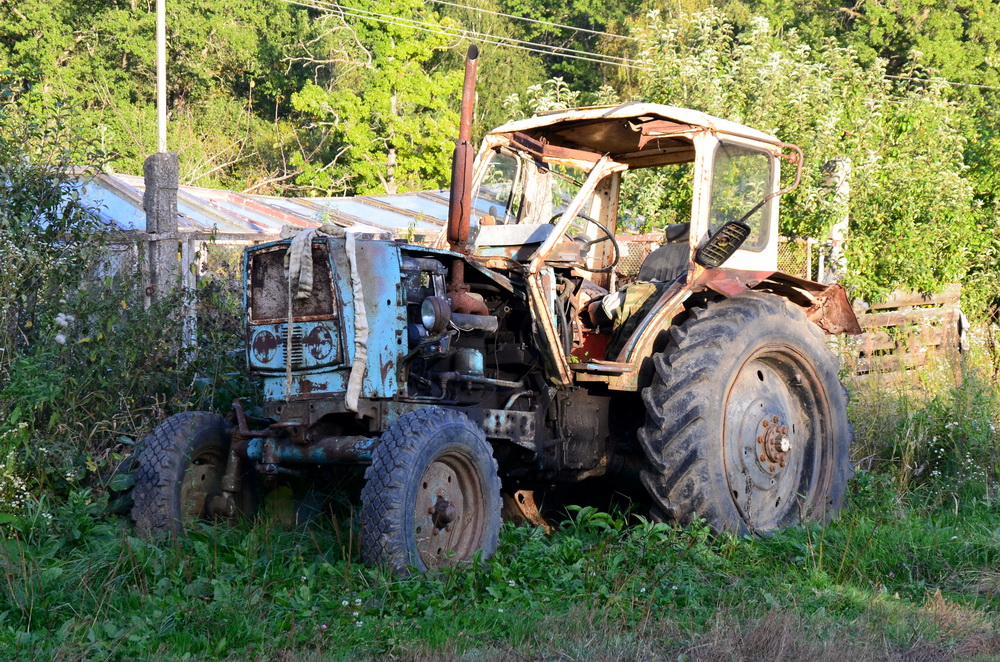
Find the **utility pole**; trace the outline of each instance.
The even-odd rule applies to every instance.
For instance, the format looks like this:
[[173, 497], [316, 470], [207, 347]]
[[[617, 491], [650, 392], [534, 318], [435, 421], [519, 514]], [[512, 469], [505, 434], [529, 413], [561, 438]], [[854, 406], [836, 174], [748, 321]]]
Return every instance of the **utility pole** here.
[[156, 12], [157, 82], [157, 107], [158, 129], [158, 152], [167, 153], [166, 121], [167, 117], [166, 108], [166, 41], [165, 18], [165, 0], [157, 0]]
[[167, 153], [166, 62], [165, 0], [157, 0], [156, 25], [157, 80], [158, 152], [147, 157], [144, 162], [144, 174], [145, 188], [143, 205], [146, 213], [146, 230], [149, 237], [149, 263], [150, 279], [148, 291], [152, 299], [160, 298], [177, 286], [180, 275], [177, 212], [177, 195], [179, 172], [177, 153]]

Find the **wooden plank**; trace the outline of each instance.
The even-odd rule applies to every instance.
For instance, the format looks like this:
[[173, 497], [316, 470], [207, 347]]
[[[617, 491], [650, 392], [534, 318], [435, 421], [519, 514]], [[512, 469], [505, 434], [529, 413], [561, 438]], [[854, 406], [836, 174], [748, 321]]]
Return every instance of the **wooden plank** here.
[[900, 311], [871, 313], [858, 316], [859, 323], [863, 329], [885, 327], [892, 327], [933, 324], [940, 325], [948, 321], [957, 320], [957, 311], [938, 308], [936, 309], [917, 309], [909, 311]]
[[868, 373], [895, 372], [925, 365], [928, 359], [928, 352], [915, 353], [859, 358], [856, 363], [854, 369], [855, 373]]
[[961, 284], [953, 284], [948, 286], [940, 293], [926, 297], [918, 293], [897, 290], [892, 293], [885, 302], [873, 303], [868, 304], [868, 310], [879, 310], [914, 306], [941, 305], [951, 303], [959, 303], [961, 291]]

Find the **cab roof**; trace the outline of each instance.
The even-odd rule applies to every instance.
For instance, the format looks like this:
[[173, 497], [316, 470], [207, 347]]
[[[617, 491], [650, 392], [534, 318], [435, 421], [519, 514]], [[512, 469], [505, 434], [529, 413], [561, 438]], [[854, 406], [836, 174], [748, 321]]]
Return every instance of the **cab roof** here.
[[547, 112], [531, 118], [507, 123], [489, 132], [486, 138], [525, 137], [546, 145], [610, 156], [617, 161], [638, 167], [693, 160], [694, 156], [690, 135], [696, 132], [705, 130], [753, 139], [773, 145], [780, 143], [777, 138], [759, 130], [693, 110], [652, 103], [630, 102], [621, 105], [590, 107]]

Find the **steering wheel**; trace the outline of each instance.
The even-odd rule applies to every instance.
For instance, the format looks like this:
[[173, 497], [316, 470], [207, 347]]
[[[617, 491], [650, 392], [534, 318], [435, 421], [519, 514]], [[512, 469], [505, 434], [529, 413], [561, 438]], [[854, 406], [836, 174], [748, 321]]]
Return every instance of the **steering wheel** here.
[[[576, 217], [584, 220], [597, 226], [604, 234], [592, 240], [587, 240], [578, 236], [569, 238], [580, 243], [585, 252], [589, 252], [592, 246], [605, 242], [610, 241], [613, 248], [613, 259], [610, 264], [604, 267], [592, 269], [584, 265], [579, 265], [581, 268], [594, 273], [605, 273], [611, 271], [619, 262], [621, 255], [621, 250], [611, 230], [597, 220], [582, 212], [577, 212]], [[557, 213], [550, 219], [550, 223], [553, 223], [563, 215], [561, 213]]]

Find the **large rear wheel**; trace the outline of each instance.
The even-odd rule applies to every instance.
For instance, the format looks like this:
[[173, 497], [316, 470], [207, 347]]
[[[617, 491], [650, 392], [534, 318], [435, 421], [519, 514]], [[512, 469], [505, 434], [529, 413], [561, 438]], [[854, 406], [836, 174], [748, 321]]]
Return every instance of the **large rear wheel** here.
[[372, 463], [365, 473], [366, 482], [362, 492], [361, 534], [362, 554], [367, 563], [386, 566], [403, 575], [412, 567], [420, 572], [471, 560], [480, 551], [484, 559], [492, 555], [498, 543], [502, 502], [496, 461], [482, 431], [467, 417], [459, 412], [437, 408], [428, 408], [405, 414], [384, 433], [373, 453]]
[[826, 348], [822, 331], [807, 319], [801, 309], [778, 297], [760, 293], [749, 293], [695, 309], [685, 322], [671, 330], [671, 341], [664, 352], [654, 357], [655, 376], [643, 395], [648, 417], [639, 437], [649, 462], [642, 478], [658, 512], [667, 518], [686, 524], [696, 517], [704, 518], [713, 529], [744, 533], [770, 531], [805, 520], [824, 520], [835, 516], [844, 505], [846, 482], [851, 474], [849, 451], [852, 433], [846, 414], [847, 394], [839, 380], [837, 358]]

